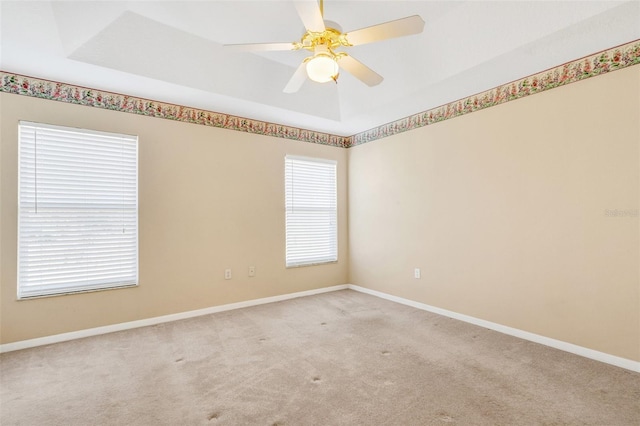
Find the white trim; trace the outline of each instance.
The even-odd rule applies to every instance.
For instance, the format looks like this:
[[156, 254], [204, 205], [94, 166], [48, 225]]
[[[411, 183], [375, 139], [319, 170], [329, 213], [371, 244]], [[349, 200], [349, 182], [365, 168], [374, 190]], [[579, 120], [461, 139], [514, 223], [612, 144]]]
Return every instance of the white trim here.
[[71, 332], [56, 335], [9, 343], [0, 345], [0, 353], [24, 349], [120, 331], [153, 325], [226, 311], [254, 306], [334, 291], [349, 289], [377, 297], [462, 321], [564, 351], [615, 366], [640, 373], [640, 362], [627, 359], [521, 330], [433, 306], [374, 290], [351, 284], [343, 284], [334, 286], [246, 301], [212, 307], [140, 320]]
[[91, 133], [99, 135], [116, 139], [123, 138], [138, 139], [137, 135], [121, 133], [107, 132], [90, 129], [83, 128], [79, 127], [67, 126], [63, 126], [45, 123], [35, 122], [23, 120], [19, 120], [19, 125], [24, 125], [33, 127], [37, 127], [73, 133]]
[[347, 284], [349, 289], [375, 296], [384, 299], [409, 306], [441, 315], [462, 321], [526, 340], [598, 361], [640, 373], [640, 362], [616, 356], [562, 341], [484, 320], [411, 300], [355, 285]]
[[99, 327], [26, 340], [3, 344], [0, 345], [0, 353], [19, 350], [93, 336], [169, 322], [205, 315], [281, 301], [329, 292], [348, 289], [348, 284], [334, 286], [263, 298], [234, 303], [156, 317]]
[[284, 159], [302, 160], [300, 161], [316, 162], [325, 163], [335, 165], [337, 165], [337, 160], [334, 160], [325, 158], [313, 157], [294, 155], [286, 154]]

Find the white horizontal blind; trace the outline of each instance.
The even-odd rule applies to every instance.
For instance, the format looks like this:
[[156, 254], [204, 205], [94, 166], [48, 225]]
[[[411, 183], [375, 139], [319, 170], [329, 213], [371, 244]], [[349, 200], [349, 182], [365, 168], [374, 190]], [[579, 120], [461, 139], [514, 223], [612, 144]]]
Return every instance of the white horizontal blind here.
[[137, 137], [24, 122], [19, 124], [19, 213], [18, 236], [18, 298], [136, 285], [138, 280]]
[[285, 156], [285, 192], [286, 214], [286, 266], [290, 267], [323, 263], [337, 261], [337, 202], [336, 179], [336, 161]]

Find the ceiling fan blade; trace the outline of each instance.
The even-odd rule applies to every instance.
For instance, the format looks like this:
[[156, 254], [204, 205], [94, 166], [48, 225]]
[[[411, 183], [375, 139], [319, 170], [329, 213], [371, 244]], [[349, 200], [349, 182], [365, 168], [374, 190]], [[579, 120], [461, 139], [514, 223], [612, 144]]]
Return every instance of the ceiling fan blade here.
[[306, 80], [307, 76], [306, 71], [306, 62], [302, 62], [299, 66], [283, 90], [284, 93], [294, 93], [298, 91]]
[[351, 56], [346, 55], [340, 58], [338, 61], [339, 66], [369, 86], [373, 86], [377, 85], [383, 81], [383, 77], [375, 72], [365, 65]]
[[240, 52], [273, 51], [295, 50], [295, 44], [290, 42], [284, 42], [280, 43], [263, 43], [241, 44], [233, 44], [223, 45], [224, 48], [227, 49]]
[[425, 23], [419, 15], [414, 15], [408, 17], [368, 27], [346, 33], [346, 37], [350, 44], [354, 45], [359, 45], [383, 40], [393, 38], [417, 34], [423, 31]]
[[321, 32], [325, 31], [324, 20], [319, 6], [316, 0], [306, 0], [302, 1], [295, 1], [294, 5], [306, 29], [313, 32]]

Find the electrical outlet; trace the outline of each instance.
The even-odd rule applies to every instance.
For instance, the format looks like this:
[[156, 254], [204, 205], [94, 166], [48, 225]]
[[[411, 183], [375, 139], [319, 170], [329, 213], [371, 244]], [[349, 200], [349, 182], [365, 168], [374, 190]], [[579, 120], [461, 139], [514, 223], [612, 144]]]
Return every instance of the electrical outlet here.
[[414, 271], [414, 278], [416, 279], [420, 279], [421, 277], [421, 269], [419, 268], [415, 268]]
[[225, 269], [225, 271], [224, 276], [226, 280], [228, 280], [232, 279], [232, 270], [230, 269]]
[[256, 271], [256, 270], [255, 266], [249, 266], [248, 271], [248, 276], [251, 277], [255, 277]]

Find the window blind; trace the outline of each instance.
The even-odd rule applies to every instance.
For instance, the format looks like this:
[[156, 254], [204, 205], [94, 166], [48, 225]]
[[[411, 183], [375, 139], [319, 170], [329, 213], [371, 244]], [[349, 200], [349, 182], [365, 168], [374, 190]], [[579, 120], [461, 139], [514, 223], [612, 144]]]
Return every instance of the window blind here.
[[286, 266], [291, 267], [316, 264], [337, 261], [337, 201], [336, 178], [336, 161], [290, 156], [285, 156], [285, 192], [286, 214]]
[[18, 298], [83, 291], [138, 284], [137, 137], [61, 127], [20, 121], [19, 128], [19, 206], [18, 231]]

